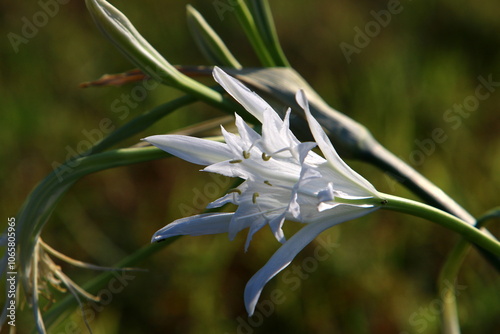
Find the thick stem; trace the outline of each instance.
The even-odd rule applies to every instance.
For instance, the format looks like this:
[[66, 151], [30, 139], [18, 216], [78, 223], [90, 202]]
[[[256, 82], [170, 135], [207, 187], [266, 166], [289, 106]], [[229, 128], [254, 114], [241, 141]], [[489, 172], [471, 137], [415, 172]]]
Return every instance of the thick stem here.
[[374, 140], [371, 144], [372, 148], [367, 152], [371, 159], [367, 159], [385, 172], [410, 190], [427, 203], [435, 207], [448, 212], [471, 224], [475, 224], [475, 218], [471, 215], [439, 188], [384, 147]]
[[[460, 239], [448, 256], [446, 261], [441, 270], [439, 278], [439, 289], [440, 295], [444, 301], [443, 305], [442, 320], [442, 330], [444, 334], [460, 334], [460, 327], [456, 299], [457, 292], [454, 285], [460, 269], [472, 245], [464, 239]], [[483, 227], [484, 223], [491, 219], [500, 217], [500, 208], [496, 208], [491, 210], [476, 221], [476, 227], [486, 231], [486, 228]]]
[[431, 206], [425, 204], [391, 195], [385, 194], [381, 194], [381, 198], [387, 200], [382, 203], [382, 208], [389, 210], [405, 213], [426, 219], [439, 224], [446, 228], [454, 231], [460, 234], [465, 239], [483, 248], [496, 256], [500, 256], [500, 242], [490, 236], [474, 226], [448, 213]]
[[[475, 218], [471, 215], [449, 196], [434, 184], [403, 161], [397, 157], [373, 139], [361, 160], [366, 161], [376, 166], [382, 170], [389, 176], [393, 178], [418, 196], [427, 203], [437, 208], [445, 211], [459, 218], [472, 225], [476, 222]], [[478, 250], [482, 255], [493, 266], [500, 272], [500, 258], [494, 256], [490, 253], [479, 247]], [[495, 238], [485, 229], [483, 232], [492, 238]]]

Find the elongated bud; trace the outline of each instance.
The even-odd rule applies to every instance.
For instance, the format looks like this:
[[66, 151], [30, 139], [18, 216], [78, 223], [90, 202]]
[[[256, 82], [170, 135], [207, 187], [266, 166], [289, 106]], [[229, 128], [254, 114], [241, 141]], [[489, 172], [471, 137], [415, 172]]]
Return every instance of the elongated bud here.
[[103, 0], [86, 0], [87, 7], [93, 19], [100, 30], [129, 60], [154, 79], [161, 82], [172, 84], [179, 80], [182, 74], [179, 72], [148, 43], [136, 29], [125, 15], [109, 3]]
[[86, 0], [86, 4], [89, 11], [101, 32], [134, 64], [140, 68], [143, 72], [159, 82], [169, 85], [218, 107], [234, 109], [234, 105], [230, 101], [224, 100], [221, 94], [181, 73], [164, 58], [157, 50], [153, 48], [135, 28], [124, 14], [104, 0]]

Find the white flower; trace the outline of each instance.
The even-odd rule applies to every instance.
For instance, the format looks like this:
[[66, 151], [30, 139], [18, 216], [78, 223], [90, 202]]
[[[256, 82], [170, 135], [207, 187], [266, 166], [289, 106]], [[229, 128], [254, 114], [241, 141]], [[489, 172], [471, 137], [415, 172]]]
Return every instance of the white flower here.
[[[245, 249], [247, 249], [254, 233], [266, 225], [270, 226], [277, 240], [283, 244], [265, 265], [249, 281], [245, 290], [245, 304], [249, 315], [253, 314], [258, 299], [265, 284], [288, 265], [297, 254], [320, 233], [331, 226], [359, 217], [377, 209], [381, 200], [377, 191], [370, 183], [354, 171], [340, 158], [318, 122], [312, 116], [304, 93], [300, 90], [296, 96], [298, 104], [303, 108], [316, 143], [300, 143], [289, 128], [290, 109], [286, 114], [284, 120], [261, 98], [238, 81], [216, 67], [213, 72], [215, 80], [231, 95], [262, 123], [262, 136], [251, 128], [236, 114], [236, 124], [239, 135], [232, 134], [222, 128], [225, 143], [178, 135], [162, 135], [145, 138], [148, 142], [169, 153], [196, 164], [207, 165], [203, 170], [246, 180], [241, 185], [224, 196], [209, 204], [207, 208], [216, 208], [230, 202], [239, 206], [235, 213], [208, 213], [180, 219], [166, 226], [155, 233], [151, 241], [158, 241], [177, 235], [198, 235], [228, 233], [231, 240], [241, 230], [249, 228]], [[287, 241], [282, 230], [284, 220], [300, 222], [306, 225]], [[311, 151], [317, 144], [325, 158]]]

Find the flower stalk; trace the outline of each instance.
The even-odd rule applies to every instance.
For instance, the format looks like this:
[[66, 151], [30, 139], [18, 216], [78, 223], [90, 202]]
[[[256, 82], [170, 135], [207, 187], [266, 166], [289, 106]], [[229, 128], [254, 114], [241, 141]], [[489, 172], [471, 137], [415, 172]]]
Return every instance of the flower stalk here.
[[496, 256], [500, 256], [500, 242], [482, 231], [478, 228], [466, 222], [455, 216], [434, 207], [421, 203], [407, 199], [387, 194], [382, 194], [381, 197], [386, 201], [381, 208], [388, 210], [400, 212], [423, 218], [436, 223], [448, 229], [456, 232], [468, 241], [481, 247], [487, 250]]

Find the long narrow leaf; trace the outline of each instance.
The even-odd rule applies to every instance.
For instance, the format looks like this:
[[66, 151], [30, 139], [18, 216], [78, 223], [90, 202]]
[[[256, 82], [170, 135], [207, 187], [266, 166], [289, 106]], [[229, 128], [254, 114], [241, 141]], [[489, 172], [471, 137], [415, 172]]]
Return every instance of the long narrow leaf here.
[[25, 291], [29, 291], [29, 279], [32, 268], [31, 266], [34, 249], [43, 227], [63, 194], [76, 182], [84, 176], [102, 170], [161, 158], [169, 156], [162, 151], [152, 147], [121, 149], [97, 154], [79, 158], [61, 166], [60, 171], [55, 171], [48, 175], [36, 188], [27, 199], [22, 208], [18, 216], [18, 237], [19, 261], [22, 283]]
[[277, 66], [273, 59], [271, 55], [264, 42], [263, 37], [258, 30], [252, 14], [246, 4], [244, 0], [236, 0], [235, 11], [236, 15], [246, 34], [255, 51], [261, 62], [265, 67], [272, 67]]
[[258, 30], [268, 50], [276, 65], [276, 66], [291, 67], [281, 47], [268, 0], [249, 0], [250, 8]]
[[214, 65], [231, 67], [239, 69], [241, 65], [232, 54], [222, 40], [210, 26], [199, 12], [195, 8], [190, 5], [186, 5], [187, 13], [187, 21], [192, 35], [198, 47], [206, 58]]

